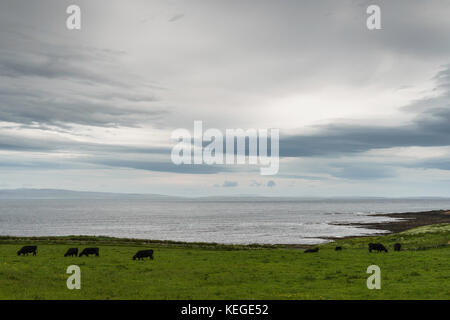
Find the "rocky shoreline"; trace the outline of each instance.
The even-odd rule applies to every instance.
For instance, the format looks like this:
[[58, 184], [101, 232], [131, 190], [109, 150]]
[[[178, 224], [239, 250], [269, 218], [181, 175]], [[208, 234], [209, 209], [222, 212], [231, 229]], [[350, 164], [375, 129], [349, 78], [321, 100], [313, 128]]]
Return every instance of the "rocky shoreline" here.
[[[401, 232], [410, 229], [423, 226], [435, 224], [450, 223], [450, 210], [433, 210], [435, 211], [415, 212], [394, 213], [376, 214], [372, 216], [395, 218], [395, 221], [376, 222], [364, 223], [336, 223], [332, 225], [359, 227], [367, 229], [374, 229], [382, 231], [380, 234], [388, 234]], [[362, 236], [348, 236], [350, 237], [336, 238], [325, 238], [330, 240], [360, 237]], [[373, 234], [369, 235], [373, 237]]]

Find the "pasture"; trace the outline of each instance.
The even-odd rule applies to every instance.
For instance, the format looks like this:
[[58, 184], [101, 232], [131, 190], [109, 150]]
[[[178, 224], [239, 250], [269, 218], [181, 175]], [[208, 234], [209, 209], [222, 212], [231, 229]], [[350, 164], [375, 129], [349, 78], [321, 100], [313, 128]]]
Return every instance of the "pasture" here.
[[[0, 299], [450, 299], [450, 225], [423, 227], [401, 233], [375, 237], [365, 237], [341, 240], [319, 246], [319, 252], [305, 254], [302, 249], [285, 246], [235, 246], [211, 244], [158, 242], [100, 237], [56, 237], [26, 238], [0, 237]], [[381, 268], [381, 290], [370, 290], [366, 288], [367, 267], [374, 264]], [[68, 265], [78, 265], [81, 269], [81, 290], [69, 290], [66, 286]], [[100, 248], [100, 256], [78, 257], [63, 257], [69, 247], [96, 247]], [[133, 255], [139, 250], [154, 249], [154, 260], [132, 260]], [[38, 245], [37, 256], [16, 256], [22, 245]], [[388, 248], [389, 252], [369, 253], [367, 247], [368, 242], [381, 242]], [[402, 243], [402, 251], [394, 253], [393, 246], [397, 242]], [[341, 246], [343, 251], [334, 251], [335, 246]]]

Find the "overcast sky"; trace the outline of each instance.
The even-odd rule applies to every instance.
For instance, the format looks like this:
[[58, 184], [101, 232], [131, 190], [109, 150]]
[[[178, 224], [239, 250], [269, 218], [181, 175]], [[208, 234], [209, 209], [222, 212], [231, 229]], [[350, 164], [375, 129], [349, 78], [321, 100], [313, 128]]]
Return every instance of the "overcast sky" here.
[[[54, 188], [97, 191], [153, 193], [190, 196], [242, 194], [284, 196], [450, 196], [450, 42], [449, 1], [356, 1], [300, 1], [203, 0], [177, 1], [110, 1], [50, 1], [0, 0], [0, 188]], [[202, 120], [204, 128], [280, 128], [280, 170], [276, 176], [261, 176], [256, 166], [175, 166], [170, 159], [172, 131], [179, 127], [193, 131], [194, 120]], [[371, 3], [381, 6], [382, 29], [369, 31], [366, 26], [366, 9]], [[81, 30], [67, 30], [66, 9], [71, 3], [81, 6]]]

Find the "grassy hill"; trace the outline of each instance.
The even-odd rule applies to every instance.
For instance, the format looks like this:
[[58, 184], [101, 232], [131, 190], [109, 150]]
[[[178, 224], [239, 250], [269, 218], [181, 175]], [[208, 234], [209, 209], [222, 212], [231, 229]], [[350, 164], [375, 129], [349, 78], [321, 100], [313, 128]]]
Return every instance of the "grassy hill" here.
[[[385, 236], [345, 239], [322, 245], [318, 253], [308, 254], [297, 248], [277, 246], [236, 246], [198, 243], [152, 242], [140, 240], [99, 237], [50, 237], [26, 238], [0, 237], [0, 299], [450, 299], [450, 223], [423, 227]], [[97, 245], [100, 249], [100, 257], [63, 258], [64, 251], [73, 246], [84, 247]], [[66, 286], [66, 268], [73, 264], [81, 267], [81, 290], [68, 290]], [[381, 268], [381, 290], [370, 290], [366, 288], [367, 267], [374, 264]], [[136, 251], [145, 248], [154, 248], [155, 261], [134, 261], [130, 259]], [[38, 244], [38, 256], [18, 257], [15, 252], [25, 244]], [[366, 245], [370, 242], [380, 242], [388, 247], [389, 253], [369, 253]], [[402, 243], [404, 250], [396, 253], [391, 249], [396, 242]], [[342, 252], [333, 251], [337, 245], [344, 247]]]

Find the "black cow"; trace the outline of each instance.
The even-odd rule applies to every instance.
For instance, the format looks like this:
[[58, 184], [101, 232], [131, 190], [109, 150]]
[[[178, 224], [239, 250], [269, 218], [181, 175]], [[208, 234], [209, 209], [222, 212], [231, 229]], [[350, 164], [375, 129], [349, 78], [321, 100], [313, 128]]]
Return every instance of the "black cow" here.
[[29, 253], [33, 253], [33, 256], [36, 256], [37, 252], [37, 246], [25, 246], [21, 248], [17, 253], [18, 256], [23, 255], [28, 255]]
[[313, 249], [308, 249], [303, 252], [305, 253], [314, 253], [319, 251], [319, 248], [315, 248]]
[[337, 246], [336, 248], [335, 246], [335, 251], [341, 251], [342, 249], [342, 247], [341, 246]]
[[76, 256], [74, 257], [78, 256], [78, 248], [69, 248], [65, 254], [64, 253], [64, 257], [71, 256], [71, 257]]
[[394, 243], [394, 251], [400, 251], [401, 249], [401, 244], [400, 243], [396, 243], [395, 245]]
[[91, 254], [95, 254], [98, 258], [99, 254], [99, 248], [86, 248], [80, 253], [79, 257], [82, 257], [84, 255], [88, 257]]
[[385, 251], [383, 252], [388, 252], [388, 251], [385, 246], [380, 243], [369, 243], [369, 252], [372, 252], [372, 250], [379, 251], [377, 252]]
[[147, 257], [152, 260], [153, 260], [153, 252], [155, 252], [151, 249], [147, 250], [141, 250], [136, 253], [133, 257], [133, 260], [139, 259], [137, 260], [142, 260]]

